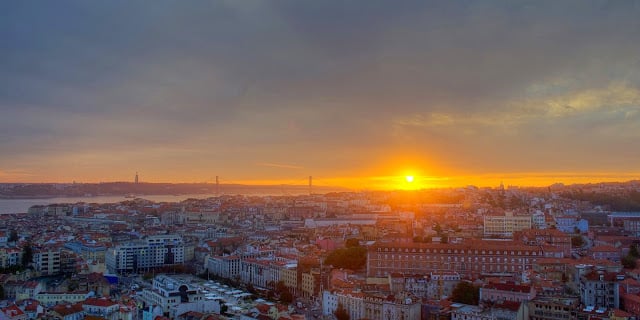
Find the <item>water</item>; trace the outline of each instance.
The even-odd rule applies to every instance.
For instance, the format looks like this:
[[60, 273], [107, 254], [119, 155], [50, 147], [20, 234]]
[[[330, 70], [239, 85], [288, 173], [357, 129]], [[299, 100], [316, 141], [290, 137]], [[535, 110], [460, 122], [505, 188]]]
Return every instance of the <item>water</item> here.
[[[80, 202], [91, 203], [116, 203], [132, 199], [121, 196], [96, 196], [92, 197], [61, 197], [53, 198], [31, 199], [0, 199], [0, 214], [22, 213], [26, 213], [31, 206], [38, 205], [43, 205], [61, 203], [76, 203]], [[142, 195], [138, 197], [156, 202], [179, 202], [190, 198], [203, 199], [214, 196], [213, 195], [201, 194], [189, 194], [185, 195]]]

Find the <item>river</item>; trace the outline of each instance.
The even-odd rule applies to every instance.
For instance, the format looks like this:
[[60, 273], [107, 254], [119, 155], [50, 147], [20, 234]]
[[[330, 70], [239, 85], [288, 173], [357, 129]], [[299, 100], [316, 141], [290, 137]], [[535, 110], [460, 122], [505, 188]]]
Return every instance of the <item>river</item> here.
[[[29, 199], [0, 199], [0, 214], [26, 213], [31, 206], [36, 205], [43, 205], [59, 203], [76, 203], [80, 202], [93, 203], [115, 203], [127, 200], [133, 200], [123, 197], [125, 196], [95, 196], [93, 197], [61, 197], [51, 198]], [[138, 197], [156, 202], [179, 202], [190, 198], [203, 199], [214, 196], [213, 195], [201, 194], [188, 194], [184, 195], [142, 195]]]

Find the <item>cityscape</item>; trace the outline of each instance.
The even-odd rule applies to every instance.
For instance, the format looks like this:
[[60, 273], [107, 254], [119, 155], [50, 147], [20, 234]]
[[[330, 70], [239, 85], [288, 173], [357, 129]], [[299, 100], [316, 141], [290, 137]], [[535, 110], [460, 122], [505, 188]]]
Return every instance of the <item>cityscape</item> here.
[[0, 289], [0, 320], [596, 320], [640, 320], [640, 1], [394, 1], [386, 0], [170, 1], [90, 1], [62, 0], [53, 2], [0, 2]]

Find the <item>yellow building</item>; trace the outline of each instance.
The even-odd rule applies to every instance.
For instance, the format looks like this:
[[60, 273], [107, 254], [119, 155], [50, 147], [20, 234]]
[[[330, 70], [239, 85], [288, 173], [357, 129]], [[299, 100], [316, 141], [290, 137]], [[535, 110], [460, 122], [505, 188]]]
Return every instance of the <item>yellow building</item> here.
[[514, 215], [510, 212], [507, 212], [503, 215], [490, 215], [484, 216], [484, 237], [490, 237], [494, 236], [503, 237], [512, 237], [514, 232], [524, 230], [531, 229], [532, 223], [532, 217], [528, 215], [522, 216]]

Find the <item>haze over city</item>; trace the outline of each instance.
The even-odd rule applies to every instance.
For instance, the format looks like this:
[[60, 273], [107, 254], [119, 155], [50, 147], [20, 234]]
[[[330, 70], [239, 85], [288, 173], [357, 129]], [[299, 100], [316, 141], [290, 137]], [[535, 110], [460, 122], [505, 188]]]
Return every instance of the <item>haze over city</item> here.
[[409, 189], [477, 185], [536, 185], [630, 180], [639, 178], [640, 140], [640, 6], [634, 1], [491, 2], [361, 1], [163, 1], [145, 2], [105, 1], [62, 1], [39, 3], [21, 1], [0, 3], [0, 39], [0, 182], [70, 182], [131, 181], [138, 170], [143, 182], [213, 182], [216, 175], [228, 183], [261, 184], [304, 184], [310, 174], [318, 184], [361, 189]]

